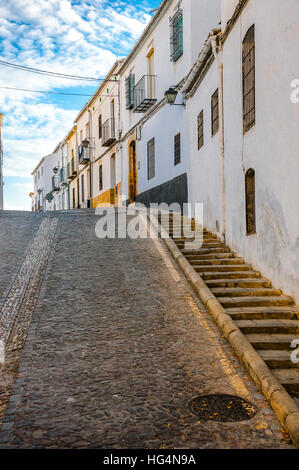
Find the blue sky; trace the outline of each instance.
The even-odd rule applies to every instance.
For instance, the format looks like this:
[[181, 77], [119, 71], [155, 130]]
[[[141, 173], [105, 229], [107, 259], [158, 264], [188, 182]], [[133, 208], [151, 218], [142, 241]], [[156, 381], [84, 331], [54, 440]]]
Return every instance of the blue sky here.
[[[129, 2], [120, 0], [33, 0], [0, 0], [0, 60], [56, 72], [95, 77], [104, 77], [116, 59], [127, 55], [153, 14], [151, 10], [159, 6], [161, 0], [133, 0]], [[58, 95], [46, 95], [1, 89], [4, 86], [36, 90], [91, 94], [95, 91], [97, 84], [93, 85], [39, 75], [0, 66], [0, 110], [4, 115], [3, 139], [4, 147], [4, 196], [6, 209], [30, 209], [29, 193], [33, 188], [31, 173], [41, 157], [50, 153], [71, 127], [77, 113], [89, 98]]]

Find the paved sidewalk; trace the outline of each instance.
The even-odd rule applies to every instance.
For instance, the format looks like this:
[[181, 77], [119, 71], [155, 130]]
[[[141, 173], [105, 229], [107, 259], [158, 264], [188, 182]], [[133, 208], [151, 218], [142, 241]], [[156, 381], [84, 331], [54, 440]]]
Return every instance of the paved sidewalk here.
[[[0, 434], [1, 447], [18, 448], [218, 448], [293, 448], [280, 432], [280, 425], [270, 408], [232, 352], [230, 347], [183, 278], [160, 242], [151, 240], [98, 240], [94, 232], [96, 217], [89, 213], [61, 215], [49, 263], [24, 349], [21, 356], [19, 370]], [[260, 411], [251, 421], [229, 423], [201, 422], [189, 412], [188, 405], [190, 399], [202, 393], [227, 393], [240, 395], [254, 403]]]

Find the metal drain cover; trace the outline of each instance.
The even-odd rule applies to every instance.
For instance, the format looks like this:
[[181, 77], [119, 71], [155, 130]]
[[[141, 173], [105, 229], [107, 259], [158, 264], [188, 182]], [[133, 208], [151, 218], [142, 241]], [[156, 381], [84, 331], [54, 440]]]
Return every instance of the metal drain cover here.
[[210, 421], [227, 422], [248, 420], [254, 417], [258, 410], [256, 406], [240, 397], [231, 395], [219, 394], [212, 395], [203, 395], [195, 398], [190, 401], [189, 406], [191, 412], [203, 421]]

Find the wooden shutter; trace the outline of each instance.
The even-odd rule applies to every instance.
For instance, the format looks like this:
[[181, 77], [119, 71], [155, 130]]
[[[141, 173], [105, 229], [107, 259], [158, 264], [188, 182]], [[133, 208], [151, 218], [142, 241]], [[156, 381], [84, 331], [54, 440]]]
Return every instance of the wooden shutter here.
[[244, 39], [243, 44], [242, 58], [243, 66], [243, 127], [244, 133], [248, 131], [255, 123], [255, 29], [254, 24], [248, 31]]

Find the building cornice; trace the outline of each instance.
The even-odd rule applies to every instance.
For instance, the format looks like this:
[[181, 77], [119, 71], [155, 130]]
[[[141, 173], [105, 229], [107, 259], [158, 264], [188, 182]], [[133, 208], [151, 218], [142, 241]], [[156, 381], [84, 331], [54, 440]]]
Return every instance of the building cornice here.
[[224, 43], [229, 35], [240, 16], [243, 10], [247, 4], [248, 4], [249, 0], [239, 0], [239, 2], [236, 7], [233, 15], [227, 23], [221, 37], [222, 44], [224, 44]]
[[127, 57], [119, 70], [119, 74], [122, 74], [123, 72], [131, 62], [150, 35], [154, 28], [173, 0], [163, 0], [158, 9], [156, 13], [151, 20], [143, 32], [141, 36]]

